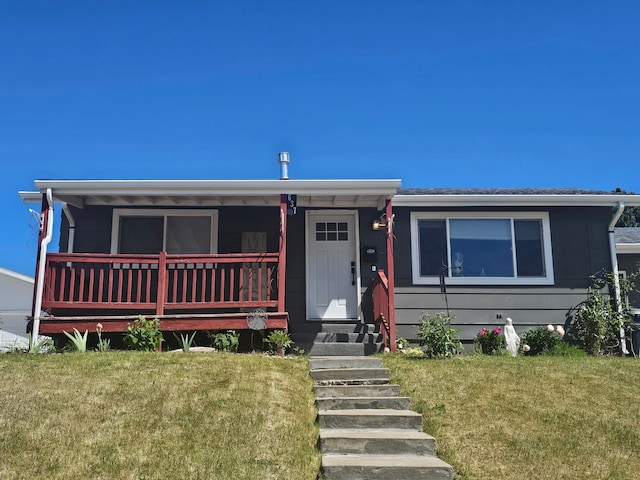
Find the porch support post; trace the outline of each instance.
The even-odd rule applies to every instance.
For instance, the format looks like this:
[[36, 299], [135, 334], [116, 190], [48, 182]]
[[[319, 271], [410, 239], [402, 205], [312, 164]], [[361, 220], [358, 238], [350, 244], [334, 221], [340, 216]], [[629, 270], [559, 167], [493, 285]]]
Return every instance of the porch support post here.
[[280, 199], [280, 235], [279, 246], [278, 269], [278, 312], [285, 312], [285, 299], [286, 277], [286, 259], [287, 237], [287, 194], [281, 194]]
[[167, 253], [164, 251], [159, 252], [158, 273], [157, 294], [156, 301], [156, 316], [160, 316], [164, 314], [164, 308], [166, 299], [165, 296], [167, 285], [167, 274], [166, 261]]
[[387, 235], [386, 244], [387, 250], [386, 254], [387, 258], [387, 272], [389, 309], [388, 313], [389, 335], [389, 347], [392, 352], [396, 352], [396, 336], [395, 313], [395, 300], [394, 287], [395, 283], [393, 237], [393, 223], [392, 203], [391, 199], [387, 199], [386, 202], [385, 214], [387, 221]]

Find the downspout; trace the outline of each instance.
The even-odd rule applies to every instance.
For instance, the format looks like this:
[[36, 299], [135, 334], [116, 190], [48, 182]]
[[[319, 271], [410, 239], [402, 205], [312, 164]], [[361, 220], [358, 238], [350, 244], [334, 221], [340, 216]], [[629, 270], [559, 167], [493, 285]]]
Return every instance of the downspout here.
[[62, 205], [62, 209], [69, 224], [69, 231], [67, 245], [67, 253], [73, 253], [74, 249], [75, 231], [75, 221], [67, 203], [65, 201]]
[[[614, 291], [615, 297], [616, 308], [619, 314], [622, 314], [623, 310], [619, 277], [615, 240], [614, 228], [625, 209], [624, 202], [620, 201], [617, 204], [617, 209], [609, 225], [608, 230], [610, 254], [613, 276]], [[622, 354], [625, 355], [629, 354], [626, 344], [625, 334], [623, 325], [621, 323], [619, 334]]]
[[32, 332], [32, 342], [37, 342], [39, 335], [39, 330], [41, 313], [42, 299], [44, 287], [44, 281], [46, 261], [47, 247], [52, 238], [53, 222], [53, 204], [52, 191], [49, 187], [46, 191], [46, 197], [48, 205], [47, 218], [46, 224], [41, 227], [46, 228], [44, 237], [42, 238], [40, 246], [40, 254], [38, 268], [38, 274], [36, 280], [36, 287], [33, 325]]

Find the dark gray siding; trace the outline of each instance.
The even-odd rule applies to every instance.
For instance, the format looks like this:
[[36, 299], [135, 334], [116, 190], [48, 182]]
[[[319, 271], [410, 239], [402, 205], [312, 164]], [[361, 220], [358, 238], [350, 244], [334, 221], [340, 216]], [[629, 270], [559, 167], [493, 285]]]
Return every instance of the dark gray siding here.
[[[76, 225], [75, 231], [74, 252], [79, 253], [102, 253], [106, 254], [110, 253], [113, 209], [113, 207], [105, 206], [91, 206], [89, 205], [82, 209], [69, 206]], [[63, 213], [60, 234], [60, 252], [66, 252], [68, 243], [69, 233], [69, 225], [65, 215]]]
[[464, 341], [470, 341], [481, 328], [504, 324], [507, 317], [512, 318], [517, 331], [521, 332], [539, 325], [554, 324], [564, 324], [567, 311], [585, 298], [590, 276], [604, 269], [610, 270], [610, 263], [607, 228], [612, 216], [611, 208], [555, 207], [544, 209], [475, 209], [475, 211], [549, 211], [555, 282], [553, 286], [447, 286], [447, 298], [440, 292], [440, 286], [413, 285], [412, 276], [410, 226], [410, 214], [412, 210], [437, 211], [433, 209], [394, 208], [396, 215], [396, 322], [398, 326], [398, 335], [411, 340], [415, 340], [421, 312], [435, 313], [446, 310], [446, 299], [450, 310], [456, 317], [453, 326], [462, 330], [461, 337]]
[[279, 208], [275, 207], [227, 207], [218, 209], [218, 253], [239, 253], [241, 250], [243, 232], [267, 232], [267, 252], [277, 252], [279, 247]]
[[[269, 251], [274, 252], [278, 251], [279, 231], [279, 209], [275, 207], [227, 207], [218, 209], [218, 252], [223, 253], [236, 253], [240, 252], [242, 232], [267, 232], [267, 247]], [[103, 206], [87, 206], [82, 209], [70, 207], [76, 224], [75, 234], [74, 251], [78, 253], [110, 253], [112, 228], [113, 207]], [[69, 237], [69, 226], [66, 218], [63, 214], [60, 237], [60, 251], [66, 251]]]
[[[620, 271], [625, 271], [628, 276], [634, 273], [640, 273], [640, 253], [638, 254], [619, 254], [617, 258], [618, 258], [618, 267]], [[640, 309], [640, 292], [632, 292], [629, 296], [629, 305], [634, 308]]]
[[286, 307], [289, 314], [290, 326], [292, 331], [296, 331], [296, 324], [304, 324], [306, 317], [306, 287], [305, 236], [305, 209], [298, 207], [296, 215], [287, 216], [287, 263], [286, 302]]
[[[292, 330], [296, 331], [296, 324], [304, 325], [306, 321], [306, 248], [305, 215], [309, 208], [298, 208], [297, 214], [288, 217], [287, 236], [287, 279], [286, 302]], [[386, 269], [386, 244], [385, 235], [382, 231], [374, 232], [371, 228], [372, 221], [381, 215], [375, 208], [358, 209], [360, 246], [374, 247], [377, 252], [376, 262], [371, 262], [361, 257], [360, 264], [360, 271], [362, 287], [362, 306], [364, 318], [371, 317], [369, 295], [369, 288], [373, 276], [372, 265], [382, 269]], [[327, 207], [319, 210], [330, 211]]]

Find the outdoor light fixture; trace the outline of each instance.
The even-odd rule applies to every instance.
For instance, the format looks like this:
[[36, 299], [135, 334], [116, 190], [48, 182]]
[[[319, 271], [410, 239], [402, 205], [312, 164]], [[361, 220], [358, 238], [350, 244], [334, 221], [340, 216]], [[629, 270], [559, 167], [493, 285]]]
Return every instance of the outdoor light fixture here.
[[387, 221], [386, 214], [383, 213], [381, 216], [373, 220], [372, 225], [372, 230], [377, 231], [379, 230], [387, 227]]

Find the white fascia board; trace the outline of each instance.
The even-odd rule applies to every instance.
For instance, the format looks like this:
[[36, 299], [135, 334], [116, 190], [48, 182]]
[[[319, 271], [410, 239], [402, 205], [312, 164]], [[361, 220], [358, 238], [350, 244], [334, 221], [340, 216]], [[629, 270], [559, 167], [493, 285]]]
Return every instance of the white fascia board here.
[[640, 254], [640, 243], [616, 243], [616, 254]]
[[465, 207], [500, 206], [530, 206], [534, 207], [547, 206], [614, 206], [619, 202], [624, 202], [625, 206], [640, 206], [640, 195], [591, 194], [559, 195], [521, 195], [515, 194], [511, 195], [499, 194], [494, 195], [488, 194], [473, 195], [463, 194], [447, 194], [443, 195], [397, 195], [393, 197], [393, 205], [397, 207], [454, 207], [461, 206]]
[[35, 180], [35, 187], [42, 192], [50, 187], [56, 196], [114, 195], [145, 196], [151, 195], [224, 196], [259, 196], [283, 194], [325, 195], [385, 195], [392, 198], [400, 184], [400, 180]]
[[38, 203], [42, 203], [42, 197], [43, 193], [36, 191], [19, 191], [18, 194], [25, 204]]

